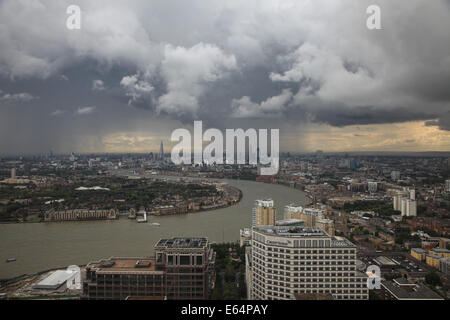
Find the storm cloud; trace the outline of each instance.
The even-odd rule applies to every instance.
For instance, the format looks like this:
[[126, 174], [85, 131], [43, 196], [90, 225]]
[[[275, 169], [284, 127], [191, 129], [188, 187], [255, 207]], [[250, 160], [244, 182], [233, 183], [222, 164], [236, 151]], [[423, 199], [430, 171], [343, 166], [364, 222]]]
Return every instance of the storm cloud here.
[[[96, 150], [101, 136], [114, 135], [121, 131], [160, 130], [162, 134], [174, 127], [199, 119], [212, 126], [221, 127], [235, 122], [249, 126], [270, 127], [284, 122], [293, 126], [303, 123], [325, 124], [336, 127], [416, 121], [420, 120], [444, 130], [450, 130], [450, 4], [443, 0], [376, 0], [382, 11], [382, 30], [368, 30], [366, 26], [366, 8], [374, 1], [294, 0], [205, 1], [201, 0], [131, 0], [126, 2], [102, 0], [43, 1], [5, 0], [0, 3], [0, 113], [1, 149], [13, 152], [30, 148], [36, 151], [56, 148], [65, 152], [75, 148], [79, 150]], [[82, 9], [82, 30], [66, 29], [66, 8], [74, 3]], [[25, 138], [33, 133], [36, 140]]]

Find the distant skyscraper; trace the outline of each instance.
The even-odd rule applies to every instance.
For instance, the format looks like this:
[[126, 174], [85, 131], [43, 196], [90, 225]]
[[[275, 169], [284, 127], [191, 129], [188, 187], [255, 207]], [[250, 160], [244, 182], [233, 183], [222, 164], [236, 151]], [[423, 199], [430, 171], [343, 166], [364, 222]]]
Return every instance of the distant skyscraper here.
[[403, 190], [399, 190], [393, 197], [393, 204], [394, 210], [401, 211], [401, 216], [417, 216], [417, 207], [416, 194], [415, 189], [411, 188], [404, 188]]
[[252, 227], [263, 226], [274, 226], [276, 223], [276, 208], [273, 207], [274, 203], [271, 199], [265, 200], [255, 200], [255, 206], [252, 213]]
[[164, 159], [164, 152], [163, 145], [163, 141], [161, 141], [160, 147], [159, 158], [162, 162]]
[[11, 171], [11, 179], [15, 179], [16, 177], [16, 168], [12, 168]]

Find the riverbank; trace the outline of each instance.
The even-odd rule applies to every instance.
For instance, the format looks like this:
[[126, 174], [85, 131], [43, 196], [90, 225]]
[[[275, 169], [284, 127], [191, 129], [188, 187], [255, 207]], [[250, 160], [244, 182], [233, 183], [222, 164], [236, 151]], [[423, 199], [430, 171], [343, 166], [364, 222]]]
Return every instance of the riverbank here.
[[[208, 211], [212, 211], [229, 207], [235, 205], [241, 201], [242, 197], [242, 191], [238, 188], [226, 185], [221, 187], [222, 196], [219, 198], [212, 201], [207, 199], [201, 199], [201, 202], [195, 202], [195, 199], [187, 205], [186, 204], [165, 206], [150, 206], [146, 213], [150, 216], [160, 216], [186, 214]], [[97, 217], [87, 218], [80, 218], [77, 214], [73, 214], [72, 217], [60, 220], [46, 219], [40, 217], [20, 218], [16, 221], [0, 221], [0, 224], [11, 224], [32, 223], [55, 222], [80, 221], [94, 221], [117, 220], [124, 217], [128, 217], [131, 213], [129, 211], [125, 212], [119, 212], [115, 218], [101, 218]], [[84, 212], [89, 209], [77, 209]], [[204, 205], [203, 201], [207, 202]]]
[[[0, 225], [0, 278], [9, 278], [25, 274], [31, 274], [59, 266], [80, 265], [112, 256], [136, 256], [141, 257], [152, 256], [155, 244], [162, 238], [170, 238], [175, 236], [198, 237], [206, 237], [212, 242], [221, 243], [239, 241], [239, 230], [250, 226], [254, 200], [271, 197], [275, 202], [279, 218], [282, 218], [284, 206], [290, 203], [307, 204], [309, 201], [303, 192], [285, 186], [238, 180], [221, 180], [229, 185], [238, 188], [242, 193], [241, 201], [235, 205], [217, 210], [166, 216], [148, 216], [148, 223], [137, 223], [133, 220], [127, 219], [121, 219], [114, 221], [82, 221], [58, 223], [19, 223], [4, 225]], [[14, 257], [18, 260], [13, 263], [6, 263], [6, 259]], [[157, 228], [152, 223], [159, 223]]]

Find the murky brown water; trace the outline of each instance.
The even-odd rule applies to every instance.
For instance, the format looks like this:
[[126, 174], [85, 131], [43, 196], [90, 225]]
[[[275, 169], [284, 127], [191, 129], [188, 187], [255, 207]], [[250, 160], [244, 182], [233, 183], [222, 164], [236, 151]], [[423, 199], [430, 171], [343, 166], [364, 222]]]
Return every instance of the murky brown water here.
[[[113, 256], [151, 256], [153, 252], [153, 246], [160, 238], [176, 236], [206, 236], [213, 242], [234, 241], [239, 240], [239, 228], [250, 227], [252, 207], [255, 199], [270, 197], [274, 200], [280, 219], [284, 205], [295, 202], [303, 205], [307, 201], [304, 192], [283, 186], [245, 181], [226, 180], [230, 185], [238, 187], [243, 193], [243, 200], [238, 204], [228, 208], [184, 215], [160, 217], [149, 217], [149, 223], [138, 223], [134, 220], [122, 219], [115, 221], [72, 222], [52, 223], [18, 224], [0, 225], [0, 278], [8, 278], [27, 273], [32, 273], [52, 268], [63, 267], [73, 264], [85, 264], [90, 261]], [[6, 264], [6, 259], [15, 257], [18, 261]], [[153, 222], [161, 223], [160, 227], [151, 226]]]

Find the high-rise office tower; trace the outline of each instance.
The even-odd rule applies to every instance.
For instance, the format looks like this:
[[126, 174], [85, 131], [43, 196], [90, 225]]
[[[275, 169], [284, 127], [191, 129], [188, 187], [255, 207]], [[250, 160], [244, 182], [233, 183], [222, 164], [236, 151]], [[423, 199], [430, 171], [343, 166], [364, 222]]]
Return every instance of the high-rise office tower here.
[[164, 161], [164, 152], [163, 145], [163, 141], [161, 141], [160, 146], [159, 159], [162, 161]]
[[317, 228], [273, 226], [261, 226], [252, 229], [252, 241], [246, 252], [246, 276], [249, 299], [264, 300], [287, 300], [294, 299], [297, 294], [308, 294], [331, 295], [333, 299], [364, 300], [368, 299], [367, 275], [356, 270], [356, 246], [345, 238], [331, 236]]
[[252, 213], [252, 227], [262, 226], [266, 225], [267, 226], [273, 226], [276, 224], [277, 214], [276, 208], [274, 208], [274, 201], [271, 199], [264, 200], [255, 200], [255, 206]]
[[15, 179], [16, 177], [16, 168], [12, 168], [11, 171], [11, 179]]

